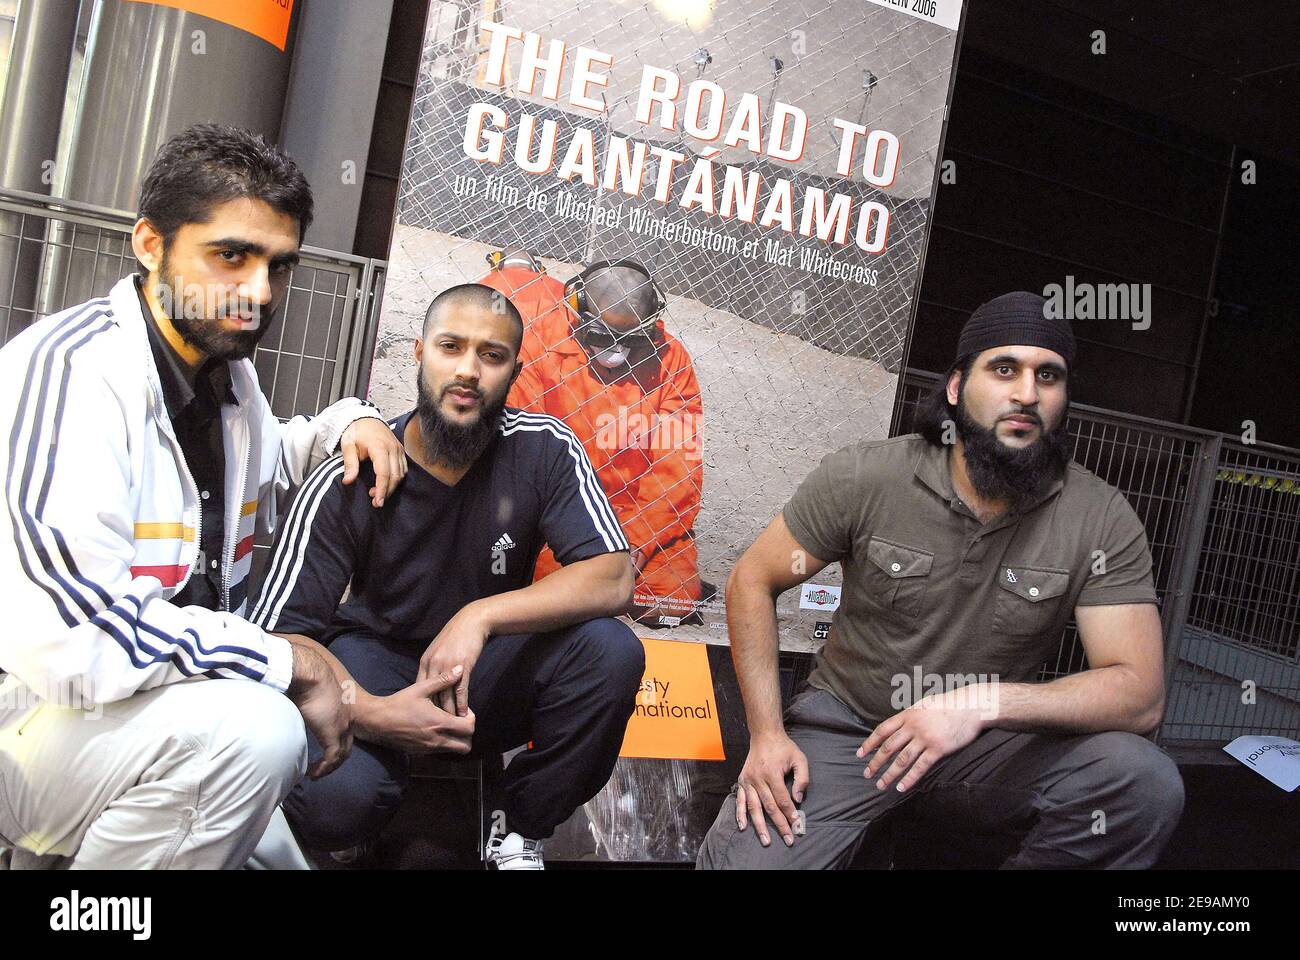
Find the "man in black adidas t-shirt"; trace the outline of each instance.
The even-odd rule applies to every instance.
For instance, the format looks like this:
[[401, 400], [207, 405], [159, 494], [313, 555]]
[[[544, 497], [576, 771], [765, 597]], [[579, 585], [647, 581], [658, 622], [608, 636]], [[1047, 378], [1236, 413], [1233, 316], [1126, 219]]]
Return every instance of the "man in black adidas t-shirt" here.
[[[328, 852], [352, 847], [375, 835], [394, 812], [407, 783], [409, 754], [439, 751], [487, 755], [531, 742], [532, 748], [513, 757], [504, 775], [506, 828], [489, 849], [499, 867], [541, 867], [539, 842], [606, 783], [615, 763], [645, 663], [640, 642], [616, 617], [630, 603], [633, 579], [628, 543], [579, 442], [558, 419], [504, 408], [505, 395], [520, 370], [521, 316], [503, 295], [486, 286], [467, 284], [442, 292], [428, 308], [422, 339], [416, 341], [418, 405], [392, 424], [410, 459], [406, 481], [381, 512], [371, 509], [364, 484], [341, 485], [342, 460], [327, 461], [305, 482], [276, 544], [253, 620], [265, 629], [322, 643], [344, 689], [355, 691], [353, 755], [330, 777], [299, 784], [284, 803], [291, 823], [308, 846]], [[545, 543], [565, 567], [533, 584], [533, 563]]]

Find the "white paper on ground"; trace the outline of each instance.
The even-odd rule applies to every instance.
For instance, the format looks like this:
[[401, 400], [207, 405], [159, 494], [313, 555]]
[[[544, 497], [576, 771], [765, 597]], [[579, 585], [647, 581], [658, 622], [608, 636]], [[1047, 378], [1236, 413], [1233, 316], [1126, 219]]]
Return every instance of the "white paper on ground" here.
[[1300, 785], [1300, 742], [1277, 736], [1242, 736], [1232, 741], [1222, 749], [1287, 792], [1294, 790]]

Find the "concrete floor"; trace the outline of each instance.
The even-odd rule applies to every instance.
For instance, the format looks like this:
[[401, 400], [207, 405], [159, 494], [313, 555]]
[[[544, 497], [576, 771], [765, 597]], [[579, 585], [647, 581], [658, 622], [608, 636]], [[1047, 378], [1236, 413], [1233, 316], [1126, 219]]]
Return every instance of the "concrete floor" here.
[[[1254, 773], [1238, 765], [1194, 763], [1181, 766], [1187, 797], [1183, 817], [1156, 869], [1225, 870], [1300, 869], [1300, 792], [1285, 793]], [[474, 825], [476, 805], [465, 781], [427, 780], [418, 782], [405, 805], [364, 866], [381, 869], [478, 869]], [[997, 850], [932, 844], [919, 828], [903, 825], [895, 833], [894, 869], [985, 869], [997, 866]], [[628, 869], [632, 868], [689, 869], [690, 863], [666, 864], [561, 863], [549, 860], [547, 869]], [[865, 845], [854, 867], [867, 869], [881, 866], [879, 846]]]

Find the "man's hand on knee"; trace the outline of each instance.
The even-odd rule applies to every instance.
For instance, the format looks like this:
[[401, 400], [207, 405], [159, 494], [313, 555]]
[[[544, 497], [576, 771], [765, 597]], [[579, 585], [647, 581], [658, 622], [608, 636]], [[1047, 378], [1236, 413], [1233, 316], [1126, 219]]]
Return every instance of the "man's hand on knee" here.
[[988, 686], [983, 684], [974, 684], [940, 694], [932, 694], [879, 724], [858, 749], [857, 756], [863, 758], [875, 751], [863, 774], [869, 780], [888, 765], [888, 769], [877, 783], [878, 789], [886, 789], [897, 780], [898, 791], [907, 791], [939, 760], [970, 744], [982, 731], [991, 714], [988, 705], [989, 691], [974, 689]]
[[299, 710], [309, 731], [315, 736], [324, 751], [322, 757], [310, 766], [307, 772], [310, 779], [319, 779], [336, 769], [350, 754], [352, 743], [352, 711], [340, 685], [328, 663], [317, 651], [300, 644], [293, 644], [293, 677], [286, 693]]
[[[751, 820], [762, 845], [769, 846], [770, 838], [764, 814], [771, 818], [772, 824], [788, 847], [794, 843], [794, 826], [800, 815], [796, 805], [801, 802], [810, 779], [807, 758], [799, 748], [785, 733], [754, 738], [739, 778], [736, 800], [737, 827], [743, 831]], [[786, 774], [793, 772], [793, 800], [786, 786]]]

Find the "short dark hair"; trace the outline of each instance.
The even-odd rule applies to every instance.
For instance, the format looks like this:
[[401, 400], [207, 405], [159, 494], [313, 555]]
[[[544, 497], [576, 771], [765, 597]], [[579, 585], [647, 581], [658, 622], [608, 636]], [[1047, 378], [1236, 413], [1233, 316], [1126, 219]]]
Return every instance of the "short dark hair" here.
[[930, 392], [923, 396], [916, 407], [913, 422], [913, 432], [919, 433], [933, 446], [944, 446], [943, 438], [947, 422], [956, 422], [956, 409], [948, 402], [946, 392], [948, 383], [953, 373], [959, 371], [964, 382], [971, 369], [978, 354], [970, 353], [957, 359]]
[[430, 324], [442, 310], [452, 307], [470, 307], [503, 314], [512, 320], [517, 329], [514, 347], [517, 356], [521, 348], [524, 326], [522, 315], [508, 297], [496, 288], [481, 283], [467, 283], [450, 287], [438, 294], [427, 308], [422, 329], [422, 338], [427, 339]]
[[138, 217], [149, 220], [168, 246], [178, 230], [185, 224], [207, 222], [215, 205], [242, 198], [258, 199], [298, 222], [300, 243], [314, 217], [314, 204], [310, 186], [297, 164], [283, 149], [246, 130], [222, 124], [195, 124], [164, 142], [141, 185]]

